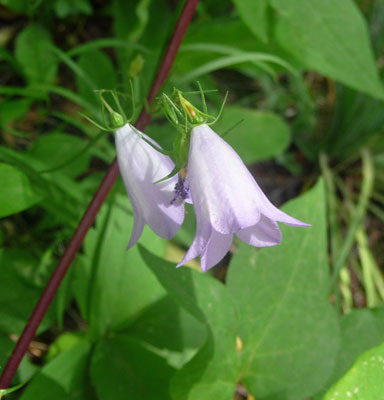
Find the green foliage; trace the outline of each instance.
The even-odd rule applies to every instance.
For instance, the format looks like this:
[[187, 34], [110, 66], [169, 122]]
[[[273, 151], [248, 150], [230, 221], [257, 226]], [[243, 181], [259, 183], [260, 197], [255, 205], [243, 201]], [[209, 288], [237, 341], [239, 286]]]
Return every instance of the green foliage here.
[[234, 4], [235, 3], [240, 16], [244, 22], [254, 34], [264, 41], [264, 42], [268, 40], [268, 22], [267, 18], [268, 0], [253, 1], [251, 0], [234, 0]]
[[53, 398], [63, 400], [80, 400], [88, 399], [87, 393], [84, 384], [86, 368], [90, 350], [90, 346], [88, 342], [82, 341], [67, 351], [60, 354], [46, 365], [38, 374], [32, 382], [23, 393], [20, 398], [24, 400], [42, 398]]
[[87, 0], [55, 0], [54, 8], [56, 15], [60, 18], [66, 18], [74, 14], [82, 13], [83, 14], [90, 15], [92, 12], [92, 7], [89, 1]]
[[266, 248], [260, 251], [242, 244], [232, 260], [228, 278], [228, 287], [239, 307], [239, 334], [243, 342], [242, 369], [241, 380], [255, 397], [270, 397], [276, 399], [294, 399], [309, 396], [322, 387], [334, 365], [336, 352], [339, 344], [337, 318], [327, 298], [328, 288], [325, 215], [323, 187], [321, 182], [305, 196], [291, 202], [283, 208], [287, 213], [312, 224], [310, 228], [300, 230], [282, 226], [283, 242], [279, 247]]
[[[78, 66], [82, 69], [84, 76], [77, 75], [77, 81], [78, 91], [81, 96], [91, 102], [98, 104], [98, 96], [94, 91], [100, 88], [107, 89], [115, 89], [117, 86], [117, 81], [114, 67], [110, 59], [105, 54], [100, 51], [91, 51], [83, 54], [79, 57]], [[97, 65], [97, 69], [93, 67]]]
[[384, 341], [384, 310], [382, 307], [378, 309], [371, 309], [355, 310], [343, 317], [340, 322], [341, 334], [341, 344], [331, 381], [333, 382], [342, 377], [345, 372], [350, 368], [357, 357], [366, 350], [379, 344]]
[[[313, 394], [323, 386], [334, 366], [339, 343], [339, 330], [336, 315], [327, 299], [328, 289], [325, 216], [323, 186], [321, 181], [311, 192], [283, 208], [289, 213], [312, 223], [316, 228], [305, 230], [283, 229], [285, 241], [281, 246], [260, 251], [245, 245], [241, 246], [232, 260], [226, 288], [208, 276], [187, 270], [175, 270], [172, 264], [165, 262], [142, 249], [144, 259], [172, 298], [194, 316], [206, 324], [209, 332], [208, 340], [199, 352], [173, 379], [173, 399], [229, 398], [234, 391], [236, 383], [241, 381], [255, 397], [269, 397], [276, 399], [294, 399]], [[308, 206], [317, 204], [316, 213]], [[316, 374], [313, 374], [312, 365], [316, 365]], [[238, 342], [242, 349], [235, 349]], [[295, 314], [291, 310], [301, 310]]]
[[0, 2], [3, 6], [8, 7], [17, 12], [23, 12], [28, 6], [28, 0], [1, 0]]
[[40, 25], [36, 24], [31, 24], [24, 29], [17, 38], [15, 53], [15, 57], [20, 64], [26, 79], [29, 84], [34, 84], [51, 83], [56, 76], [58, 63], [56, 56], [51, 52], [50, 47], [52, 44], [52, 40], [48, 31]]
[[[46, 274], [42, 270], [40, 280], [38, 274], [38, 260], [33, 255], [22, 249], [6, 250], [2, 249], [0, 252], [0, 274], [1, 278], [0, 283], [0, 332], [5, 333], [21, 333], [26, 320], [31, 312], [35, 303], [38, 299], [42, 288], [42, 283], [46, 281]], [[43, 330], [50, 326], [54, 318], [53, 308], [48, 314], [40, 329]]]
[[[218, 133], [225, 134], [224, 138], [239, 154], [245, 163], [249, 163], [266, 160], [279, 155], [288, 147], [290, 140], [289, 126], [280, 118], [276, 115], [270, 112], [258, 112], [248, 109], [236, 107], [226, 107], [222, 116], [214, 127]], [[228, 134], [224, 133], [229, 130]]]
[[97, 391], [100, 398], [108, 398], [112, 400], [121, 400], [129, 398], [136, 398], [152, 400], [160, 400], [169, 398], [169, 390], [167, 384], [174, 370], [167, 365], [165, 360], [147, 349], [137, 341], [124, 335], [119, 335], [113, 338], [104, 339], [99, 343], [94, 352], [91, 365], [91, 376]]
[[378, 75], [371, 47], [366, 24], [356, 5], [350, 0], [340, 0], [335, 3], [331, 0], [318, 1], [314, 0], [272, 0], [272, 4], [280, 16], [276, 32], [279, 43], [290, 53], [300, 61], [305, 68], [310, 68], [378, 98], [383, 99], [384, 95], [383, 87]]
[[29, 156], [44, 163], [48, 170], [59, 166], [60, 173], [61, 173], [74, 178], [88, 168], [91, 156], [91, 152], [87, 152], [81, 157], [72, 162], [68, 162], [75, 155], [81, 151], [85, 146], [85, 141], [75, 136], [59, 132], [55, 132], [47, 135], [42, 136], [38, 139], [29, 147], [28, 152]]
[[[176, 85], [194, 105], [201, 108], [197, 78], [205, 92], [209, 113], [215, 116], [227, 91], [229, 96], [221, 118], [213, 127], [239, 154], [246, 164], [263, 163], [258, 172], [268, 196], [276, 205], [296, 197], [282, 208], [290, 214], [312, 224], [308, 229], [282, 226], [283, 240], [280, 246], [258, 249], [235, 240], [229, 254], [209, 274], [200, 273], [197, 259], [189, 267], [175, 268], [196, 234], [194, 205], [187, 204], [184, 224], [171, 242], [160, 239], [146, 226], [139, 245], [125, 251], [133, 225], [133, 210], [120, 178], [102, 207], [34, 339], [10, 389], [0, 393], [10, 399], [134, 400], [230, 400], [242, 398], [272, 400], [334, 399], [345, 398], [376, 400], [382, 395], [377, 386], [383, 381], [384, 301], [383, 253], [384, 195], [384, 151], [383, 86], [384, 4], [382, 0], [207, 0], [199, 4], [163, 89], [169, 93]], [[0, 373], [33, 308], [116, 153], [113, 137], [90, 125], [80, 112], [98, 122], [103, 121], [97, 90], [117, 89], [126, 115], [130, 115], [135, 101], [137, 115], [146, 105], [146, 98], [184, 2], [149, 0], [0, 0], [3, 23], [0, 32]], [[162, 117], [156, 100], [149, 110], [154, 120], [145, 132], [165, 149], [171, 149], [179, 132]], [[135, 99], [129, 96], [132, 83]]]
[[143, 258], [172, 298], [195, 317], [206, 325], [208, 332], [207, 341], [196, 355], [175, 377], [172, 383], [172, 399], [190, 399], [229, 398], [235, 392], [236, 375], [238, 356], [236, 345], [237, 318], [232, 299], [222, 284], [206, 275], [187, 269], [176, 270], [173, 264], [158, 258], [141, 247]]
[[34, 190], [27, 176], [21, 171], [16, 168], [0, 162], [0, 177], [2, 184], [2, 189], [3, 193], [0, 199], [0, 217], [4, 217], [27, 209], [36, 204], [41, 198]]
[[[133, 223], [132, 213], [127, 199], [119, 197], [115, 204], [105, 207], [100, 214], [96, 222], [96, 228], [89, 233], [85, 242], [85, 253], [81, 260], [82, 267], [77, 272], [75, 280], [75, 292], [83, 314], [91, 322], [91, 337], [98, 337], [110, 330], [121, 330], [148, 307], [164, 296], [164, 291], [154, 278], [151, 273], [145, 271], [143, 262], [136, 247], [129, 252], [125, 250]], [[141, 240], [151, 243], [151, 248], [160, 255], [164, 255], [164, 242], [148, 229]], [[142, 290], [134, 290], [138, 285]]]
[[323, 399], [328, 400], [335, 399], [339, 396], [346, 396], [346, 398], [363, 399], [379, 399], [383, 392], [382, 385], [384, 378], [384, 344], [381, 345], [370, 350], [361, 355], [348, 372], [341, 380], [330, 389]]

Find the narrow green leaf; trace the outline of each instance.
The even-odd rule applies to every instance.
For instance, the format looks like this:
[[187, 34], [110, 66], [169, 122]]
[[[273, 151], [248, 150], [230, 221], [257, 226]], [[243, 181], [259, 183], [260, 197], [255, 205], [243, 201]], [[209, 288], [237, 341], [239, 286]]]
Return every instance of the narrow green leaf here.
[[297, 74], [296, 70], [291, 65], [281, 58], [276, 56], [264, 53], [248, 52], [236, 52], [238, 53], [218, 58], [205, 64], [199, 66], [183, 76], [177, 81], [180, 83], [184, 83], [193, 80], [202, 75], [221, 69], [236, 66], [236, 65], [249, 62], [254, 64], [262, 70], [264, 70], [269, 73], [273, 73], [272, 69], [268, 68], [268, 64], [275, 64], [285, 69], [293, 74]]
[[95, 39], [89, 42], [81, 44], [73, 48], [67, 52], [67, 55], [71, 57], [83, 54], [88, 52], [110, 47], [113, 48], [119, 48], [132, 49], [139, 50], [145, 53], [148, 53], [148, 49], [146, 47], [133, 43], [127, 43], [126, 41], [114, 38], [105, 38], [103, 39]]

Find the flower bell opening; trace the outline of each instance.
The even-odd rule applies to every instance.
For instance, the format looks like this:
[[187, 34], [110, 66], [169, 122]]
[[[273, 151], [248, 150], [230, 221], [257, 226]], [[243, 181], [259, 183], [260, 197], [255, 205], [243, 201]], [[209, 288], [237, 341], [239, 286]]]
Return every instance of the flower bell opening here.
[[174, 191], [174, 197], [171, 201], [171, 205], [178, 201], [182, 201], [190, 202], [190, 190], [189, 185], [186, 179], [187, 178], [182, 178], [179, 173], [177, 183], [175, 184]]

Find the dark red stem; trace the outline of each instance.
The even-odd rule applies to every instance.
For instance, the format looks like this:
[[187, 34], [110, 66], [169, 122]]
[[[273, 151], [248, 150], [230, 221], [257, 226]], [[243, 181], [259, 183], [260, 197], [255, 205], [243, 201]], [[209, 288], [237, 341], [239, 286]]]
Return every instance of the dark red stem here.
[[[44, 290], [23, 331], [12, 353], [5, 366], [0, 379], [0, 388], [4, 389], [9, 387], [25, 353], [52, 301], [66, 273], [82, 243], [97, 214], [119, 174], [118, 166], [115, 160], [108, 170], [104, 178], [75, 231], [71, 240]], [[177, 22], [176, 26], [157, 73], [148, 96], [148, 104], [151, 105], [156, 95], [164, 83], [170, 71], [179, 47], [192, 18], [199, 0], [187, 0]], [[151, 115], [143, 109], [138, 119], [136, 126], [139, 130], [145, 130], [151, 120]]]

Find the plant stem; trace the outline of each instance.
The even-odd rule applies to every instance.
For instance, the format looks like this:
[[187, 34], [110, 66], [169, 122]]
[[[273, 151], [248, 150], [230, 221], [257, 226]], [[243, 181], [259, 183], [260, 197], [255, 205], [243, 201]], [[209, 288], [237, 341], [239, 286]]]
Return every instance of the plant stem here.
[[[23, 357], [60, 285], [77, 252], [80, 248], [88, 230], [92, 225], [100, 209], [119, 174], [116, 158], [109, 168], [103, 180], [83, 216], [70, 242], [51, 277], [31, 315], [12, 353], [5, 366], [0, 379], [0, 388], [5, 389], [9, 387]], [[199, 0], [187, 0], [185, 5], [179, 17], [172, 36], [168, 45], [149, 93], [147, 100], [148, 104], [151, 105], [156, 95], [164, 83], [170, 71], [180, 45], [187, 29], [190, 23]], [[151, 116], [144, 108], [139, 117], [136, 125], [137, 129], [143, 131], [149, 124]]]
[[330, 287], [333, 290], [338, 281], [339, 273], [347, 258], [354, 244], [356, 233], [362, 222], [369, 204], [369, 200], [373, 190], [374, 174], [374, 167], [371, 155], [368, 149], [362, 149], [362, 172], [363, 178], [361, 191], [355, 213], [352, 219], [350, 226], [343, 244], [334, 264], [333, 274]]

